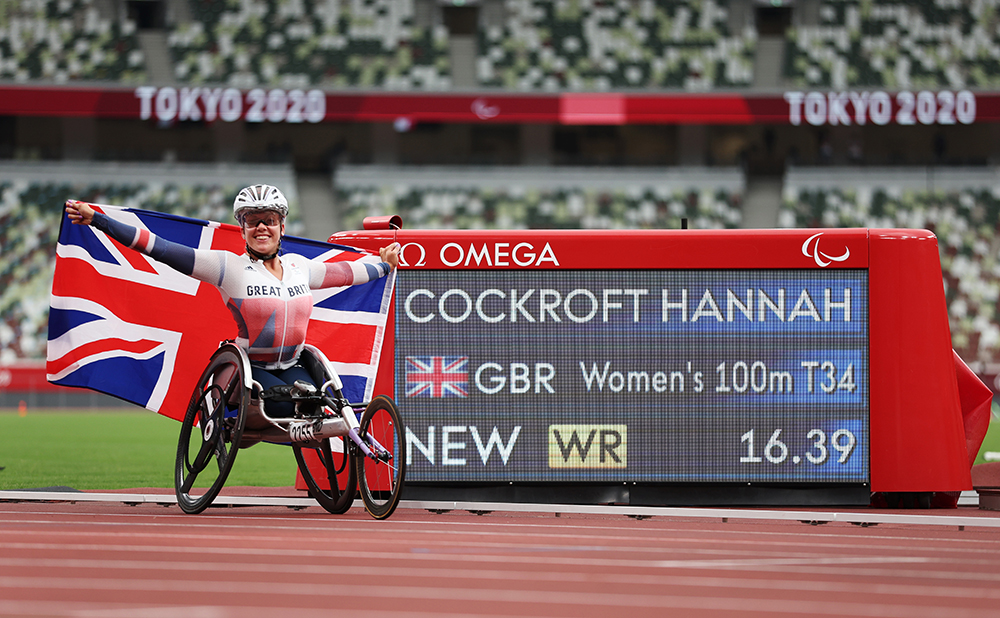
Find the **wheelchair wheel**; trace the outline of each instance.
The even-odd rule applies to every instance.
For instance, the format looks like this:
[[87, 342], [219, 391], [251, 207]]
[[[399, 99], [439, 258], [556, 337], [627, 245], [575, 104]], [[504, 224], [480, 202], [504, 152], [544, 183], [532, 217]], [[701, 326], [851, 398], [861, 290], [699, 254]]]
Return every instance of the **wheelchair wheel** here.
[[[351, 461], [351, 455], [342, 438], [334, 438], [320, 441], [316, 446], [294, 444], [292, 446], [298, 467], [311, 495], [324, 509], [333, 514], [343, 514], [351, 508], [356, 494], [357, 486], [354, 466]], [[314, 476], [314, 471], [323, 471]]]
[[371, 437], [384, 447], [392, 456], [388, 461], [374, 461], [359, 452], [355, 460], [358, 468], [357, 472], [361, 495], [366, 509], [375, 519], [384, 519], [389, 517], [398, 505], [405, 477], [405, 430], [397, 407], [392, 399], [380, 394], [366, 407], [360, 422], [361, 436]]
[[220, 492], [234, 463], [244, 429], [250, 389], [246, 385], [242, 356], [230, 346], [223, 346], [214, 353], [193, 394], [182, 423], [175, 465], [175, 486], [178, 503], [185, 513], [196, 514], [208, 507]]

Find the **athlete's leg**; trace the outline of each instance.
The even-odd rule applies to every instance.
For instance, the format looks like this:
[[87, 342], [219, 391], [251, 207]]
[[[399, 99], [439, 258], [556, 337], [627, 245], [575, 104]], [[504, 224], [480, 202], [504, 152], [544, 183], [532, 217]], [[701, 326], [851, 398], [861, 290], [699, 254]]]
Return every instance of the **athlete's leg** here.
[[299, 365], [294, 365], [288, 369], [275, 371], [275, 375], [281, 379], [286, 384], [292, 384], [297, 381], [302, 381], [316, 386], [313, 379], [307, 370]]
[[[295, 365], [287, 369], [277, 372], [278, 377], [283, 380], [286, 384], [293, 384], [296, 382], [305, 382], [318, 388], [313, 379], [305, 368]], [[305, 415], [313, 415], [319, 407], [315, 404], [300, 404], [299, 413]]]
[[[263, 392], [273, 387], [287, 384], [273, 371], [252, 364], [251, 369], [253, 379], [261, 385]], [[294, 403], [290, 402], [283, 402], [271, 400], [264, 401], [265, 413], [269, 416], [275, 418], [281, 418], [294, 416]]]
[[[252, 365], [251, 372], [254, 380], [261, 384], [263, 391], [278, 385], [292, 384], [296, 381], [304, 381], [313, 385], [313, 380], [305, 369], [297, 365], [284, 370], [277, 369], [273, 370], [268, 370], [261, 367]], [[291, 402], [282, 402], [270, 400], [265, 403], [265, 412], [270, 416], [276, 418], [292, 417], [295, 413], [295, 404]]]

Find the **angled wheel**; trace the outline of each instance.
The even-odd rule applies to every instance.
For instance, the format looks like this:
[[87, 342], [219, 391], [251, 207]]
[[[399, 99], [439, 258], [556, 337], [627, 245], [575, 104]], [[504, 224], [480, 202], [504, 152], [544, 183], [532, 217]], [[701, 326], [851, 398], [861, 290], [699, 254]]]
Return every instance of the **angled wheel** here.
[[361, 495], [366, 509], [375, 519], [384, 519], [389, 517], [398, 505], [405, 477], [405, 430], [397, 407], [392, 399], [380, 394], [365, 409], [360, 424], [361, 435], [370, 443], [369, 438], [373, 439], [385, 449], [386, 454], [376, 461], [359, 452], [355, 460], [358, 468], [357, 473]]
[[356, 492], [357, 486], [354, 466], [351, 461], [351, 456], [344, 444], [343, 438], [333, 438], [319, 441], [312, 446], [296, 444], [292, 445], [299, 470], [308, 488], [310, 494], [324, 509], [333, 514], [341, 514], [347, 512], [352, 506]]
[[185, 513], [196, 514], [208, 507], [220, 492], [233, 465], [244, 429], [250, 390], [246, 385], [244, 357], [234, 345], [224, 345], [213, 354], [194, 391], [182, 423], [175, 465], [175, 489], [179, 505]]

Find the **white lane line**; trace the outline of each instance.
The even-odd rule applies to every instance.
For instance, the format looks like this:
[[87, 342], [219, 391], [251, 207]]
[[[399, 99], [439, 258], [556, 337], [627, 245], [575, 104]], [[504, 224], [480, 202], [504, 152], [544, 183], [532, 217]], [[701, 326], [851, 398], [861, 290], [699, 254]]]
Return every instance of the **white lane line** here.
[[[705, 556], [726, 556], [717, 560], [729, 560], [743, 556], [759, 560], [762, 553], [774, 554], [801, 564], [815, 564], [819, 559], [815, 546], [804, 544], [804, 550], [794, 552], [776, 549], [770, 552], [748, 549], [686, 547], [679, 550], [675, 548], [663, 548], [648, 550], [647, 555], [629, 559], [608, 557], [617, 553], [635, 554], [641, 547], [598, 547], [576, 548], [572, 546], [540, 546], [526, 548], [523, 544], [472, 544], [458, 548], [418, 547], [400, 550], [395, 548], [384, 550], [371, 543], [366, 543], [365, 555], [387, 560], [446, 561], [573, 564], [584, 561], [588, 564], [660, 566], [671, 567], [671, 561], [659, 559], [663, 554], [679, 554]], [[309, 557], [336, 559], [345, 558], [357, 558], [359, 549], [314, 549], [265, 546], [258, 537], [254, 539], [255, 545], [250, 547], [219, 545], [224, 539], [198, 537], [211, 543], [190, 547], [166, 545], [146, 545], [68, 542], [60, 543], [0, 542], [0, 550], [17, 551], [54, 551], [64, 555], [70, 552], [132, 553], [137, 552], [160, 554], [199, 554], [210, 553], [214, 556], [232, 556], [243, 560], [248, 556], [260, 556], [266, 559], [276, 556]], [[866, 549], [864, 554], [857, 554], [858, 544], [844, 548], [855, 552], [849, 559], [862, 563], [921, 561], [946, 563], [950, 560], [944, 556], [872, 556]], [[959, 555], [953, 561], [961, 563], [971, 563], [965, 555]], [[898, 547], [898, 551], [914, 554], [908, 547]], [[999, 557], [986, 564], [1000, 564]], [[682, 560], [685, 565], [694, 560]], [[563, 557], [555, 554], [570, 554]]]
[[[378, 535], [386, 538], [394, 534], [436, 534], [445, 529], [450, 536], [541, 538], [579, 538], [581, 530], [587, 534], [599, 529], [602, 539], [612, 539], [624, 541], [702, 543], [705, 537], [737, 537], [717, 540], [721, 543], [762, 544], [783, 543], [794, 546], [798, 542], [774, 540], [779, 537], [802, 537], [801, 529], [792, 523], [769, 530], [746, 530], [735, 524], [718, 524], [709, 530], [667, 527], [655, 524], [647, 526], [642, 521], [626, 527], [613, 524], [605, 520], [595, 520], [589, 525], [558, 523], [513, 523], [491, 518], [471, 522], [450, 520], [411, 522], [398, 520], [386, 522], [348, 520], [326, 517], [319, 519], [307, 518], [217, 516], [203, 515], [196, 517], [177, 514], [102, 514], [97, 516], [121, 521], [80, 521], [80, 513], [63, 511], [36, 512], [0, 511], [0, 516], [20, 517], [29, 516], [34, 519], [0, 519], [0, 528], [27, 525], [68, 525], [101, 527], [144, 526], [154, 529], [219, 530], [220, 524], [230, 527], [238, 520], [240, 531], [283, 531]], [[899, 529], [884, 529], [881, 533], [865, 527], [863, 534], [867, 542], [886, 541], [894, 543], [907, 540], [923, 544], [945, 542], [951, 544], [980, 545], [984, 543], [982, 534], [993, 534], [992, 529], [948, 533], [948, 537], [913, 535]], [[829, 546], [829, 539], [859, 538], [860, 529], [853, 527], [813, 527], [808, 534], [808, 544]], [[72, 517], [72, 521], [37, 519], [43, 517]], [[78, 534], [74, 532], [55, 531], [51, 534]], [[768, 540], [761, 541], [748, 539], [743, 537], [756, 537]], [[936, 533], [942, 528], [929, 528]]]
[[[858, 540], [870, 544], [880, 541], [887, 541], [878, 549], [899, 550], [901, 541], [913, 541], [905, 546], [907, 550], [936, 551], [958, 551], [974, 553], [997, 553], [981, 538], [960, 538], [959, 533], [947, 539], [873, 533], [869, 528], [862, 536], [850, 536], [858, 530], [851, 528], [834, 532], [810, 530], [806, 540], [776, 540], [775, 537], [802, 537], [799, 530], [768, 531], [660, 529], [656, 528], [607, 528], [599, 523], [589, 526], [564, 526], [560, 524], [514, 524], [484, 521], [476, 524], [449, 523], [439, 526], [447, 529], [450, 536], [457, 538], [462, 536], [528, 539], [578, 539], [580, 530], [592, 532], [599, 529], [602, 541], [610, 543], [641, 543], [643, 547], [655, 543], [706, 543], [706, 537], [729, 536], [762, 536], [767, 540], [734, 538], [711, 540], [720, 544], [758, 545], [831, 549], [856, 547], [856, 543], [844, 543], [843, 540]], [[260, 522], [260, 518], [238, 519], [240, 534], [223, 535], [217, 533], [220, 521], [232, 525], [234, 518], [219, 518], [209, 521], [202, 517], [178, 516], [175, 521], [163, 522], [159, 515], [145, 515], [152, 521], [80, 521], [78, 513], [59, 512], [47, 514], [74, 517], [73, 521], [37, 519], [0, 520], [0, 529], [28, 525], [106, 528], [110, 530], [85, 531], [89, 535], [118, 535], [111, 527], [148, 527], [156, 532], [131, 533], [129, 536], [163, 538], [162, 528], [175, 528], [182, 531], [206, 529], [213, 531], [212, 538], [239, 540], [252, 531], [278, 532], [291, 531], [298, 533], [324, 532], [339, 535], [362, 534], [367, 535], [378, 534], [380, 539], [402, 534], [427, 535], [439, 534], [439, 530], [429, 530], [400, 522], [395, 526], [356, 525], [334, 519], [324, 526], [306, 525], [280, 525]], [[18, 534], [79, 536], [80, 531], [18, 530]], [[193, 531], [186, 534], [172, 534], [170, 538], [203, 538]], [[957, 549], [937, 546], [953, 544], [982, 546]], [[283, 541], [284, 537], [262, 537], [257, 534], [257, 539]], [[275, 519], [271, 521], [302, 523], [295, 520]], [[450, 541], [435, 541], [436, 545], [447, 545]], [[531, 531], [522, 530], [518, 527], [523, 525]], [[616, 531], [630, 534], [611, 534]], [[541, 532], [554, 529], [558, 532]], [[841, 542], [830, 542], [832, 538]]]
[[[466, 565], [470, 569], [491, 566], [499, 568], [545, 568], [576, 569], [586, 573], [598, 569], [661, 569], [668, 571], [694, 569], [723, 569], [733, 571], [758, 571], [795, 572], [803, 568], [833, 568], [846, 564], [869, 569], [868, 564], [901, 565], [924, 565], [928, 577], [943, 579], [938, 573], [942, 571], [953, 572], [971, 564], [969, 560], [958, 557], [951, 561], [939, 558], [915, 557], [871, 557], [868, 553], [826, 558], [817, 557], [815, 553], [800, 553], [792, 556], [786, 552], [774, 557], [761, 556], [759, 552], [689, 551], [694, 556], [685, 560], [606, 558], [583, 553], [571, 556], [555, 556], [536, 553], [496, 554], [467, 553], [439, 554], [416, 552], [384, 551], [370, 548], [365, 550], [364, 559], [416, 568], [427, 568], [441, 563]], [[326, 560], [353, 565], [359, 561], [359, 552], [355, 550], [305, 550], [274, 548], [194, 547], [123, 546], [109, 547], [99, 544], [86, 547], [83, 551], [133, 553], [152, 552], [151, 561], [163, 561], [163, 556], [210, 555], [222, 560], [215, 563], [224, 565], [230, 562], [271, 564], [277, 559], [290, 557], [300, 560]], [[25, 544], [21, 551], [53, 551], [69, 558], [70, 552], [81, 551], [81, 546], [66, 547], [60, 544], [52, 544], [44, 548], [37, 544]], [[996, 571], [996, 560], [978, 566], [987, 571]], [[885, 569], [884, 575], [891, 577], [899, 569]]]
[[[624, 608], [668, 609], [672, 608], [748, 612], [765, 611], [774, 614], [923, 618], [996, 617], [995, 608], [956, 607], [954, 603], [946, 605], [931, 605], [924, 599], [895, 598], [887, 603], [854, 602], [845, 599], [829, 604], [808, 600], [745, 598], [724, 598], [717, 596], [640, 594], [538, 590], [508, 590], [459, 587], [350, 584], [312, 584], [260, 582], [225, 582], [226, 595], [264, 595], [273, 602], [277, 597], [310, 598], [328, 598], [339, 601], [342, 611], [359, 602], [371, 609], [391, 598], [417, 604], [430, 602], [471, 603], [492, 607], [499, 603], [533, 606], [554, 606], [573, 614], [572, 607], [606, 607], [617, 614]], [[114, 593], [128, 592], [169, 593], [189, 597], [194, 594], [220, 594], [220, 584], [216, 581], [125, 580], [111, 581], [95, 578], [73, 579], [57, 578], [0, 577], [0, 588], [60, 591], [75, 590], [87, 591], [91, 595], [98, 591]]]
[[[70, 618], [176, 618], [180, 616], [187, 618], [270, 618], [291, 614], [287, 606], [270, 606], [266, 605], [244, 606], [187, 605], [155, 606], [131, 604], [43, 601], [0, 601], [0, 615], [22, 618], [37, 616], [47, 618], [58, 616]], [[444, 615], [454, 618], [470, 618], [481, 615], [465, 613], [446, 613], [442, 611], [425, 612], [405, 610], [372, 610], [361, 608], [350, 609], [350, 616], [357, 618], [440, 618]], [[329, 618], [334, 612], [329, 608], [309, 608], [295, 607], [294, 618]], [[544, 616], [519, 614], [491, 614], [489, 618], [549, 618]]]
[[[99, 610], [78, 611], [72, 612], [72, 618], [176, 618], [181, 615], [185, 618], [248, 618], [256, 616], [271, 618], [278, 616], [292, 615], [296, 618], [329, 618], [337, 613], [329, 608], [307, 608], [297, 607], [291, 610], [286, 606], [265, 606], [241, 607], [219, 606], [175, 607], [166, 606], [140, 608], [129, 610], [119, 610], [111, 613]], [[440, 611], [382, 610], [373, 610], [361, 608], [352, 608], [349, 615], [353, 618], [441, 618], [443, 614], [453, 618], [482, 618], [482, 614], [444, 612]], [[488, 618], [551, 618], [547, 616], [515, 614], [496, 614], [490, 613]]]
[[[869, 536], [854, 537], [853, 542], [819, 543], [810, 538], [792, 541], [725, 540], [718, 541], [701, 538], [673, 538], [666, 540], [654, 538], [600, 538], [608, 545], [596, 546], [562, 545], [552, 544], [553, 537], [542, 538], [546, 543], [529, 541], [531, 537], [518, 536], [515, 542], [448, 540], [435, 540], [409, 548], [409, 554], [393, 553], [394, 559], [414, 554], [424, 554], [430, 559], [448, 559], [458, 555], [509, 552], [528, 554], [593, 552], [607, 557], [618, 553], [640, 554], [639, 559], [645, 562], [663, 555], [680, 553], [700, 556], [759, 557], [763, 546], [768, 554], [777, 554], [807, 563], [820, 551], [830, 555], [840, 551], [855, 555], [863, 546], [865, 556], [883, 552], [883, 557], [873, 556], [872, 561], [877, 563], [881, 558], [896, 559], [922, 555], [943, 563], [953, 561], [982, 563], [994, 569], [1000, 567], [1000, 555], [993, 544], [981, 542], [975, 547], [954, 547], [947, 543], [930, 544], [925, 541], [908, 543], [893, 539], [893, 544], [873, 544]], [[18, 543], [0, 542], [0, 549], [41, 551], [56, 548], [60, 551], [133, 551], [168, 552], [183, 551], [164, 545], [136, 545], [119, 543], [120, 535], [103, 530], [96, 534], [75, 532], [55, 533], [43, 530], [18, 531], [18, 536], [25, 540]], [[199, 534], [129, 533], [130, 540], [150, 539], [194, 541], [202, 550], [209, 551], [202, 544], [209, 541], [213, 546], [210, 551], [219, 554], [270, 554], [269, 544], [279, 545], [287, 542], [287, 537], [253, 535], [256, 548], [240, 546], [251, 532], [243, 529], [240, 534], [207, 536]], [[300, 550], [314, 556], [323, 554], [325, 546], [333, 539], [315, 537], [315, 548]], [[47, 539], [66, 538], [58, 544], [34, 543], [27, 540], [33, 537]], [[337, 538], [350, 534], [348, 530], [336, 530]], [[116, 542], [96, 544], [98, 538], [108, 538]], [[378, 539], [379, 543], [394, 543], [391, 537]], [[374, 548], [377, 540], [369, 538], [368, 543]], [[510, 538], [509, 534], [491, 538]]]
[[[529, 513], [547, 513], [699, 518], [704, 519], [761, 520], [782, 520], [832, 522], [913, 524], [917, 525], [1000, 527], [1000, 517], [974, 517], [955, 515], [867, 512], [862, 510], [843, 512], [827, 509], [814, 511], [728, 508], [619, 506], [439, 501], [412, 501], [404, 500], [399, 503], [401, 509], [487, 511]], [[176, 504], [176, 496], [164, 494], [123, 494], [88, 492], [39, 492], [6, 490], [0, 492], [0, 501], [46, 501], [144, 503]], [[286, 498], [235, 496], [220, 496], [212, 503], [217, 505], [302, 506], [317, 506], [311, 498]]]
[[[823, 576], [816, 579], [772, 580], [731, 575], [719, 577], [670, 574], [643, 575], [634, 573], [550, 571], [524, 571], [489, 569], [461, 569], [420, 566], [416, 567], [370, 566], [353, 563], [346, 573], [341, 565], [281, 564], [281, 573], [315, 577], [336, 576], [344, 583], [358, 579], [380, 578], [398, 581], [403, 579], [472, 580], [523, 582], [545, 582], [555, 584], [591, 583], [596, 584], [644, 586], [716, 587], [758, 590], [763, 585], [772, 590], [894, 595], [1000, 599], [1000, 589], [973, 585], [937, 585], [882, 583], [866, 581], [832, 581]], [[173, 562], [111, 559], [68, 559], [0, 558], [0, 568], [21, 569], [35, 568], [44, 569], [84, 570], [93, 576], [99, 571], [153, 571], [195, 573], [201, 572], [218, 573], [220, 564], [197, 561], [177, 561]], [[270, 563], [225, 563], [225, 573], [245, 575], [272, 574], [276, 568]], [[762, 567], [789, 566], [778, 559], [752, 561], [730, 561], [736, 564], [724, 565], [703, 560], [698, 568], [734, 567], [751, 566], [756, 570]], [[822, 564], [856, 564], [857, 560], [822, 561]], [[955, 572], [954, 581], [964, 583], [964, 573]], [[64, 577], [74, 577], [73, 572], [65, 572]]]

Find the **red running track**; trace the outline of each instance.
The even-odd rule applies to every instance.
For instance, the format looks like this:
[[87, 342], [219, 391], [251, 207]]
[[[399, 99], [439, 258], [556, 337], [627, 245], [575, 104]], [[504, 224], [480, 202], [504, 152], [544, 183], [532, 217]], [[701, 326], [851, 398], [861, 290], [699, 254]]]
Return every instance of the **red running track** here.
[[635, 519], [619, 515], [556, 515], [552, 513], [442, 513], [400, 508], [389, 521], [375, 521], [357, 507], [344, 516], [330, 516], [316, 506], [296, 511], [283, 507], [213, 508], [198, 516], [183, 515], [177, 507], [152, 504], [0, 502], [0, 616], [247, 618], [278, 615], [293, 617], [520, 616], [612, 617], [623, 616], [897, 616], [901, 618], [1000, 616], [1000, 528], [885, 524], [868, 527], [839, 522], [813, 526], [795, 521], [659, 517]]

